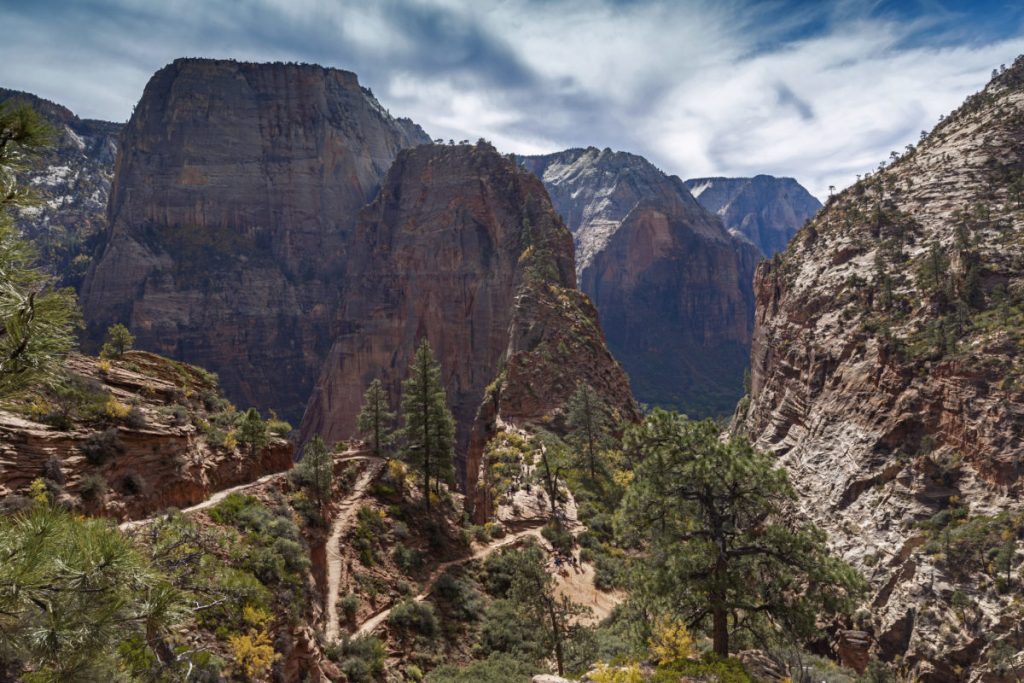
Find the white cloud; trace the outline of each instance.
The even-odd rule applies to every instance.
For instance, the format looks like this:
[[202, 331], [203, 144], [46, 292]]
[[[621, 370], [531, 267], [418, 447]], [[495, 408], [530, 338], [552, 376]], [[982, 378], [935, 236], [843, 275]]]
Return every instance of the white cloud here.
[[985, 83], [992, 68], [1024, 51], [1024, 35], [986, 43], [967, 32], [971, 23], [936, 10], [913, 19], [878, 18], [860, 2], [807, 3], [719, 1], [511, 0], [489, 3], [466, 0], [241, 0], [229, 3], [174, 1], [156, 4], [135, 0], [95, 0], [73, 4], [41, 0], [17, 8], [0, 5], [6, 40], [0, 47], [0, 85], [28, 90], [68, 105], [80, 115], [125, 120], [150, 74], [178, 56], [234, 57], [238, 59], [311, 61], [354, 70], [392, 112], [413, 118], [434, 136], [459, 139], [490, 138], [503, 152], [534, 153], [593, 143], [643, 154], [667, 171], [683, 176], [773, 174], [795, 176], [821, 197], [830, 184], [843, 186], [906, 144]]

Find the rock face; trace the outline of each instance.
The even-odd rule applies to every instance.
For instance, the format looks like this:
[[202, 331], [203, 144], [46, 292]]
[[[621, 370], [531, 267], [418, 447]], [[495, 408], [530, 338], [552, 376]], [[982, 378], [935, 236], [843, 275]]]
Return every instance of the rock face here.
[[60, 504], [92, 514], [134, 520], [170, 507], [184, 508], [207, 499], [214, 492], [258, 479], [265, 474], [287, 470], [292, 465], [293, 445], [276, 436], [253, 457], [215, 434], [231, 410], [207, 372], [145, 352], [128, 352], [122, 360], [106, 361], [79, 355], [69, 357], [66, 368], [76, 387], [75, 392], [13, 405], [0, 412], [0, 500], [10, 506], [27, 493], [32, 480], [44, 478]]
[[483, 142], [475, 146], [424, 146], [401, 152], [388, 174], [378, 198], [363, 213], [355, 230], [339, 334], [333, 345], [302, 422], [301, 439], [318, 432], [329, 442], [352, 437], [364, 390], [374, 378], [381, 378], [396, 406], [413, 352], [421, 337], [429, 339], [440, 365], [457, 428], [460, 472], [472, 489], [479, 453], [463, 456], [486, 391], [485, 424], [493, 421], [495, 412], [513, 423], [541, 419], [557, 411], [582, 380], [590, 383], [626, 420], [637, 414], [624, 373], [608, 352], [592, 305], [574, 286], [572, 237], [558, 218], [541, 183]]
[[92, 252], [106, 224], [106, 211], [122, 124], [79, 118], [66, 108], [28, 93], [0, 89], [0, 102], [14, 107], [23, 102], [36, 110], [52, 127], [55, 134], [53, 147], [44, 154], [33, 168], [19, 177], [19, 182], [32, 187], [39, 194], [40, 204], [21, 208], [16, 215], [16, 226], [37, 246], [42, 264], [49, 272], [57, 276], [59, 285], [79, 287], [91, 261]]
[[380, 181], [400, 149], [429, 141], [412, 122], [392, 118], [350, 72], [307, 65], [253, 64], [207, 60], [177, 60], [153, 76], [124, 132], [109, 209], [109, 225], [97, 262], [88, 275], [81, 295], [90, 337], [95, 343], [109, 324], [120, 321], [131, 326], [140, 347], [201, 365], [219, 373], [227, 393], [241, 403], [274, 408], [297, 420], [335, 333], [352, 229], [358, 211], [376, 195]]
[[728, 414], [741, 394], [753, 320], [752, 277], [759, 253], [748, 241], [728, 234], [719, 219], [699, 205], [676, 176], [667, 176], [640, 156], [589, 147], [521, 160], [524, 166], [542, 178], [557, 209], [576, 238], [579, 287], [590, 296], [599, 311], [610, 349], [626, 368], [638, 400], [644, 403], [674, 407], [695, 417]]
[[1020, 617], [1008, 596], [1019, 591], [1024, 512], [1021, 496], [1024, 430], [1024, 58], [939, 124], [916, 149], [831, 199], [822, 212], [798, 233], [787, 253], [757, 269], [757, 317], [752, 356], [752, 395], [739, 407], [738, 427], [747, 431], [759, 447], [775, 453], [792, 474], [803, 511], [828, 531], [837, 550], [865, 572], [875, 590], [862, 637], [886, 661], [901, 657], [927, 680], [954, 681], [978, 673], [981, 662], [995, 667], [1002, 652], [1024, 649], [1011, 631]]
[[766, 175], [758, 175], [752, 178], [699, 178], [687, 180], [685, 185], [701, 205], [721, 217], [727, 229], [745, 237], [755, 244], [767, 258], [785, 249], [790, 239], [805, 222], [814, 216], [821, 207], [821, 203], [793, 178], [778, 178]]

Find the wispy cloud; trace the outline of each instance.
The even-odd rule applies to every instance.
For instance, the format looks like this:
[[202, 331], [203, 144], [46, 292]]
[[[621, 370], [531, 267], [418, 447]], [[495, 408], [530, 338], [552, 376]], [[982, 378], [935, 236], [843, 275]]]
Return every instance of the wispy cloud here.
[[0, 2], [0, 17], [7, 38], [0, 47], [0, 85], [28, 90], [65, 104], [83, 116], [125, 120], [152, 72], [180, 55], [306, 61], [352, 69], [394, 113], [412, 117], [435, 136], [456, 139], [486, 137], [507, 152], [534, 153], [590, 144], [634, 151], [680, 176], [772, 174], [795, 176], [820, 196], [831, 183], [841, 186], [909, 142], [986, 81], [992, 68], [1024, 52], [1023, 9], [997, 0], [974, 3], [966, 13], [938, 0], [858, 2], [619, 0], [503, 0], [494, 3], [465, 0], [335, 0], [238, 0], [234, 2], [115, 0]]

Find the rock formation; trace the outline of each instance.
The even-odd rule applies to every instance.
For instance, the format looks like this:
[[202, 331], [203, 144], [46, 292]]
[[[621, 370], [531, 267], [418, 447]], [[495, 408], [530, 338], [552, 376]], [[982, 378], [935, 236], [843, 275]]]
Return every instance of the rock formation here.
[[31, 186], [39, 195], [39, 202], [36, 206], [23, 207], [17, 212], [16, 224], [25, 236], [33, 241], [39, 251], [42, 265], [57, 277], [60, 285], [78, 287], [88, 268], [94, 247], [106, 224], [106, 212], [118, 142], [122, 124], [79, 118], [65, 107], [27, 93], [0, 89], [0, 102], [14, 107], [24, 103], [36, 110], [51, 126], [55, 134], [53, 148], [45, 152], [37, 164], [18, 179], [20, 184]]
[[1024, 454], [1024, 168], [1024, 61], [1024, 57], [942, 122], [915, 149], [831, 199], [821, 213], [798, 233], [788, 251], [757, 269], [757, 316], [752, 355], [752, 393], [740, 406], [738, 426], [791, 470], [801, 510], [828, 531], [837, 550], [866, 574], [875, 590], [858, 629], [884, 661], [900, 658], [926, 680], [955, 681], [996, 669], [1006, 654], [1024, 650], [1017, 628], [1021, 615], [1010, 596], [1019, 591], [1024, 512], [1020, 463]]
[[752, 277], [759, 253], [747, 240], [729, 235], [718, 218], [697, 204], [678, 177], [666, 175], [640, 156], [587, 147], [522, 160], [523, 165], [543, 179], [555, 206], [576, 238], [579, 287], [590, 296], [599, 311], [611, 350], [628, 372], [638, 401], [672, 407], [696, 417], [729, 413], [742, 392], [742, 379], [747, 360], [753, 316]]
[[482, 142], [474, 146], [424, 146], [401, 152], [387, 176], [378, 198], [363, 213], [353, 234], [349, 272], [340, 317], [341, 334], [336, 338], [302, 422], [301, 439], [318, 432], [329, 442], [351, 437], [364, 390], [374, 378], [381, 378], [395, 404], [413, 352], [421, 337], [428, 338], [438, 359], [457, 426], [461, 472], [472, 487], [478, 465], [478, 448], [462, 458], [479, 409], [483, 428], [498, 415], [515, 423], [542, 419], [555, 413], [582, 380], [591, 384], [623, 418], [637, 415], [624, 373], [607, 351], [593, 306], [575, 287], [572, 238], [556, 214], [542, 184]]
[[702, 206], [721, 217], [726, 229], [743, 236], [755, 244], [767, 258], [785, 249], [789, 241], [799, 228], [821, 208], [821, 203], [793, 178], [778, 178], [766, 175], [758, 175], [752, 178], [699, 178], [687, 180], [684, 184]]
[[67, 360], [68, 384], [59, 393], [14, 403], [0, 410], [0, 501], [9, 507], [24, 499], [33, 480], [43, 478], [59, 504], [89, 513], [123, 519], [136, 519], [170, 507], [182, 508], [204, 501], [214, 492], [258, 479], [265, 474], [287, 470], [292, 465], [293, 445], [276, 436], [253, 457], [232, 444], [222, 426], [234, 414], [209, 373], [153, 354], [131, 351], [120, 360], [104, 361], [76, 354]]
[[240, 403], [277, 408], [283, 415], [298, 418], [335, 333], [352, 227], [359, 209], [376, 196], [380, 181], [400, 149], [429, 141], [423, 131], [407, 120], [394, 119], [349, 72], [309, 65], [262, 64], [179, 59], [153, 76], [124, 132], [109, 208], [109, 224], [97, 262], [88, 274], [81, 296], [90, 336], [95, 343], [109, 324], [123, 321], [137, 336], [137, 346], [207, 367], [219, 373], [227, 393]]

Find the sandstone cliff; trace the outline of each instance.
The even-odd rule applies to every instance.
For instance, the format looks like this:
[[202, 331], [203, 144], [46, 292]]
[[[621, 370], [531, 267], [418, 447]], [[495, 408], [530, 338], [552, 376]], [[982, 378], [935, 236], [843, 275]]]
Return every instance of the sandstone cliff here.
[[685, 180], [686, 186], [701, 205], [721, 217], [726, 228], [745, 237], [755, 244], [767, 258], [784, 249], [796, 231], [822, 207], [821, 203], [793, 178], [778, 178], [766, 175], [758, 175], [751, 178], [733, 178], [713, 177]]
[[475, 418], [490, 384], [489, 406], [500, 404], [500, 415], [515, 421], [539, 420], [554, 414], [582, 380], [592, 384], [625, 419], [637, 415], [624, 373], [607, 351], [596, 314], [586, 297], [575, 289], [571, 235], [558, 218], [541, 183], [482, 142], [474, 146], [424, 146], [402, 152], [388, 174], [378, 198], [363, 213], [355, 230], [340, 329], [302, 422], [301, 439], [318, 432], [329, 442], [352, 436], [363, 393], [372, 379], [381, 378], [396, 406], [411, 356], [420, 337], [428, 338], [442, 367], [444, 381], [457, 426], [460, 475], [473, 486], [478, 455], [464, 456]]
[[0, 498], [7, 507], [20, 504], [34, 479], [44, 479], [59, 504], [90, 513], [122, 519], [137, 519], [170, 507], [182, 508], [201, 502], [218, 490], [252, 481], [268, 473], [290, 469], [294, 446], [276, 435], [253, 456], [238, 447], [231, 423], [238, 415], [220, 393], [213, 376], [196, 368], [145, 352], [128, 352], [122, 359], [106, 361], [76, 354], [67, 360], [68, 379], [64, 387], [15, 402], [0, 409]]
[[140, 347], [201, 365], [219, 373], [227, 394], [241, 403], [276, 408], [288, 417], [299, 417], [335, 332], [351, 232], [358, 210], [375, 197], [382, 177], [400, 149], [429, 140], [413, 123], [392, 118], [350, 72], [309, 65], [255, 64], [208, 60], [177, 60], [153, 76], [124, 132], [109, 208], [109, 224], [97, 262], [88, 274], [81, 296], [91, 340], [97, 340], [109, 324], [120, 321], [131, 326]]
[[53, 147], [45, 152], [34, 167], [18, 179], [21, 184], [30, 186], [36, 191], [39, 201], [38, 205], [20, 208], [16, 215], [16, 225], [37, 247], [43, 268], [57, 277], [59, 285], [79, 287], [91, 261], [91, 255], [106, 224], [106, 212], [118, 142], [122, 124], [79, 118], [65, 107], [27, 93], [0, 89], [0, 102], [12, 107], [24, 103], [36, 110], [54, 129]]
[[757, 317], [752, 356], [752, 395], [740, 405], [738, 425], [791, 470], [803, 512], [828, 530], [837, 549], [869, 576], [875, 592], [853, 635], [840, 633], [837, 642], [848, 661], [864, 660], [849, 643], [869, 644], [884, 661], [900, 658], [927, 680], [955, 681], [986, 674], [991, 681], [1007, 654], [1024, 650], [1014, 625], [1021, 619], [1011, 595], [1019, 591], [1024, 512], [1019, 465], [1024, 454], [1024, 128], [1024, 60], [1020, 60], [943, 121], [914, 150], [831, 199], [822, 212], [796, 235], [787, 251], [759, 268], [756, 281]]
[[576, 240], [579, 287], [590, 296], [599, 311], [610, 349], [626, 368], [638, 401], [672, 407], [696, 417], [728, 414], [743, 391], [742, 380], [747, 361], [753, 317], [752, 277], [759, 253], [747, 240], [727, 234], [720, 220], [699, 205], [676, 176], [667, 176], [640, 156], [587, 147], [522, 160], [523, 165], [541, 178]]

